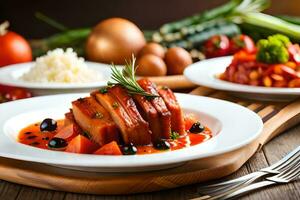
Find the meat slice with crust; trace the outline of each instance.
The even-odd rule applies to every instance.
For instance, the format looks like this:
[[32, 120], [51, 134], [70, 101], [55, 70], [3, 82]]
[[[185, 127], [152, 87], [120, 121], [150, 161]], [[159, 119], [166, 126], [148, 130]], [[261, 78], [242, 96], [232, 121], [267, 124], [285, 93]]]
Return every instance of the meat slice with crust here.
[[159, 89], [158, 87], [158, 92], [163, 99], [168, 109], [171, 113], [171, 130], [176, 132], [180, 134], [181, 135], [185, 133], [185, 126], [183, 113], [181, 108], [173, 92], [169, 88], [165, 87], [160, 87]]
[[112, 118], [119, 128], [121, 132], [124, 143], [127, 144], [132, 143], [136, 145], [148, 144], [152, 141], [147, 138], [146, 136], [145, 139], [139, 132], [139, 127], [135, 120], [127, 112], [125, 108], [114, 95], [110, 92], [109, 93], [109, 89], [106, 89], [102, 91], [96, 91], [91, 94], [96, 97], [97, 101], [109, 112]]
[[119, 85], [116, 85], [108, 89], [108, 92], [112, 94], [124, 108], [134, 124], [135, 124], [139, 139], [140, 143], [138, 144], [150, 144], [151, 142], [151, 132], [149, 128], [149, 123], [144, 120], [139, 112], [133, 99], [128, 93], [126, 89], [125, 89]]
[[162, 98], [159, 95], [155, 85], [149, 80], [147, 79], [142, 79], [138, 80], [139, 85], [147, 92], [154, 95], [157, 95], [157, 97], [149, 98], [149, 100], [153, 106], [156, 110], [157, 111], [160, 122], [160, 126], [161, 130], [159, 136], [160, 134], [160, 138], [166, 138], [164, 139], [170, 138], [171, 130], [171, 114], [168, 109], [165, 103]]
[[146, 97], [139, 95], [134, 95], [133, 97], [138, 106], [139, 110], [140, 110], [142, 115], [149, 123], [150, 128], [152, 133], [152, 141], [158, 141], [160, 138], [162, 134], [161, 133], [160, 119], [159, 118], [158, 113], [154, 107], [151, 103]]
[[103, 145], [108, 143], [112, 141], [119, 141], [119, 134], [118, 129], [116, 125], [110, 116], [110, 114], [106, 111], [104, 107], [98, 103], [94, 97], [87, 97], [85, 98], [81, 98], [73, 102], [72, 103], [72, 109], [75, 120], [80, 127], [81, 127], [83, 131], [87, 132], [91, 139], [102, 146]]

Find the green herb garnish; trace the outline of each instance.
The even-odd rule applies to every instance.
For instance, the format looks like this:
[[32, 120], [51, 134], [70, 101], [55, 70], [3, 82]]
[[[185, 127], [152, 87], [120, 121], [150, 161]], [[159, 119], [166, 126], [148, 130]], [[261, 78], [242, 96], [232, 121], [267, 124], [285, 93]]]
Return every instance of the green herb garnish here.
[[94, 118], [98, 119], [102, 119], [104, 116], [101, 112], [97, 112], [94, 114]]
[[119, 104], [116, 102], [115, 101], [112, 105], [113, 108], [115, 109], [119, 107]]
[[102, 94], [104, 94], [108, 92], [106, 87], [104, 88], [99, 89], [99, 92]]
[[180, 135], [178, 135], [180, 134], [175, 131], [171, 131], [170, 138], [170, 139], [174, 140], [178, 139]]
[[111, 68], [112, 72], [112, 74], [111, 78], [116, 82], [108, 82], [108, 85], [111, 86], [118, 84], [122, 86], [127, 89], [127, 91], [131, 94], [138, 94], [147, 97], [157, 97], [157, 95], [154, 95], [145, 91], [137, 82], [135, 76], [135, 63], [136, 59], [133, 55], [132, 57], [132, 61], [128, 62], [126, 60], [126, 63], [123, 69], [121, 70], [119, 70], [113, 63]]

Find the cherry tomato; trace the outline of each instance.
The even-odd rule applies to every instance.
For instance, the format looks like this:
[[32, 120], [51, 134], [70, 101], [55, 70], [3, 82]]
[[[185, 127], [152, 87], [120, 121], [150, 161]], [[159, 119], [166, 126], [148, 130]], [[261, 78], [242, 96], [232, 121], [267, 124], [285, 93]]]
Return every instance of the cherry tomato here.
[[230, 47], [229, 42], [230, 44], [228, 37], [224, 35], [216, 35], [212, 37], [205, 42], [204, 47], [205, 56], [209, 58], [216, 57], [224, 56], [229, 54]]
[[32, 61], [32, 52], [31, 48], [29, 44], [23, 37], [16, 33], [10, 31], [6, 31], [4, 26], [8, 24], [1, 24], [0, 27], [0, 67], [3, 66], [11, 64], [26, 62]]
[[11, 88], [11, 90], [7, 91], [5, 94], [5, 98], [10, 101], [21, 99], [32, 97], [32, 94], [28, 91], [24, 89], [20, 88]]
[[233, 54], [241, 50], [243, 50], [247, 52], [248, 53], [254, 53], [256, 50], [255, 44], [254, 42], [249, 36], [241, 34], [234, 37], [230, 40], [230, 53]]

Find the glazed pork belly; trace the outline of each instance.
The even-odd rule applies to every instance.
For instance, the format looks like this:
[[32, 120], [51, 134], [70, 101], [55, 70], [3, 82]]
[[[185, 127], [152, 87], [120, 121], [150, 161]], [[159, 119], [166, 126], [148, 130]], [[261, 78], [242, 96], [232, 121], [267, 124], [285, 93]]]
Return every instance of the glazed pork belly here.
[[160, 97], [157, 90], [155, 85], [150, 81], [147, 79], [141, 79], [139, 80], [138, 81], [139, 85], [147, 92], [154, 95], [157, 95], [157, 97], [153, 98], [149, 98], [149, 100], [154, 108], [155, 108], [158, 114], [159, 119], [160, 123], [160, 132], [155, 134], [159, 135], [159, 138], [163, 138], [167, 139], [170, 138], [171, 130], [171, 114], [166, 105], [162, 97]]
[[90, 136], [92, 140], [101, 145], [101, 146], [108, 143], [112, 141], [119, 141], [119, 134], [118, 129], [116, 125], [110, 116], [110, 114], [106, 111], [104, 107], [98, 103], [94, 97], [85, 97], [87, 98], [82, 98], [72, 102], [72, 109], [75, 120], [82, 129], [84, 131]]
[[151, 134], [152, 134], [149, 128], [149, 123], [144, 120], [139, 112], [135, 103], [133, 99], [124, 88], [118, 85], [115, 86], [108, 89], [109, 94], [110, 93], [114, 96], [123, 107], [131, 118], [132, 121], [135, 125], [140, 138], [139, 140], [143, 143], [141, 144], [147, 144], [151, 143]]
[[185, 126], [183, 113], [174, 93], [169, 88], [165, 87], [159, 87], [158, 90], [159, 95], [162, 97], [168, 109], [171, 113], [171, 130], [176, 132], [180, 134], [180, 135], [185, 134]]
[[137, 104], [141, 114], [142, 114], [143, 118], [147, 120], [149, 123], [150, 128], [152, 133], [152, 141], [157, 141], [160, 139], [161, 135], [160, 120], [158, 114], [158, 113], [154, 107], [151, 103], [146, 97], [139, 95], [133, 95], [134, 99]]
[[[96, 97], [97, 101], [109, 112], [112, 118], [119, 128], [122, 134], [122, 137], [125, 144], [132, 143], [136, 145], [143, 145], [151, 143], [151, 135], [148, 127], [146, 122], [142, 118], [138, 112], [136, 107], [131, 97], [129, 95], [118, 89], [110, 88], [103, 91], [96, 91], [91, 94]], [[141, 128], [144, 127], [144, 130]]]

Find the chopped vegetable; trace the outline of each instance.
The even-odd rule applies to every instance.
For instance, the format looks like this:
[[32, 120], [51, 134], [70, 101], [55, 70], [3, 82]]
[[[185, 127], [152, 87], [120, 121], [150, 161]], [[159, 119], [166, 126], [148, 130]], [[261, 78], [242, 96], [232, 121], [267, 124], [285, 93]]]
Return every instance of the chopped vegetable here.
[[175, 132], [177, 131], [172, 131], [170, 137], [170, 139], [175, 140], [179, 138], [180, 137], [179, 133]]
[[100, 147], [98, 146], [100, 145], [96, 144], [84, 136], [82, 135], [78, 135], [70, 141], [68, 146], [67, 147], [65, 151], [68, 152], [75, 153], [88, 154], [93, 152]]
[[92, 154], [103, 155], [122, 155], [122, 153], [118, 145], [115, 141], [113, 141], [101, 147]]
[[286, 63], [289, 59], [289, 53], [287, 49], [287, 45], [291, 44], [290, 43], [289, 39], [285, 36], [278, 34], [273, 36], [269, 36], [268, 39], [262, 39], [258, 41], [258, 45], [257, 60], [264, 63], [270, 63], [268, 64], [275, 63]]

